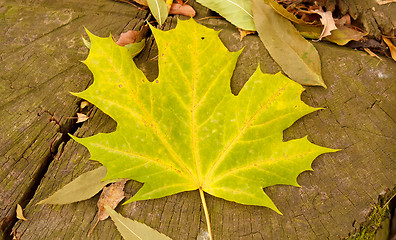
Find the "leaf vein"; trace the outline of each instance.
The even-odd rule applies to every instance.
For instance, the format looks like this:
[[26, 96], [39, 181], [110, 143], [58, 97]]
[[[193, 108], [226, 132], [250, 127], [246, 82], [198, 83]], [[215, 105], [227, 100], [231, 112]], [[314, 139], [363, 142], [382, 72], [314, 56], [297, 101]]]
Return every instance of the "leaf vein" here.
[[271, 103], [275, 100], [275, 98], [279, 96], [285, 89], [289, 83], [287, 83], [282, 87], [274, 94], [270, 97], [268, 101], [263, 104], [253, 115], [244, 125], [239, 131], [233, 139], [231, 139], [230, 143], [227, 145], [225, 147], [218, 157], [214, 162], [208, 173], [206, 178], [204, 181], [204, 183], [209, 179], [213, 176], [212, 175], [219, 165], [225, 158], [225, 157], [232, 147], [244, 133], [245, 131], [258, 115]]

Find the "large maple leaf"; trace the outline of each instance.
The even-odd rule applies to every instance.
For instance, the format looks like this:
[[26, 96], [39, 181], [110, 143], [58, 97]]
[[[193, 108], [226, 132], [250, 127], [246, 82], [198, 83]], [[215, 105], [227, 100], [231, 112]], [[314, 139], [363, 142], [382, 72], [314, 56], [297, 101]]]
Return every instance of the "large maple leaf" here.
[[283, 142], [283, 131], [299, 118], [318, 109], [304, 104], [300, 99], [303, 87], [279, 73], [275, 75], [263, 74], [258, 68], [237, 97], [231, 93], [230, 80], [240, 52], [229, 52], [218, 37], [218, 32], [197, 24], [194, 20], [180, 21], [176, 28], [166, 32], [152, 28], [158, 47], [159, 78], [153, 82], [149, 82], [143, 73], [136, 66], [128, 50], [115, 44], [111, 38], [100, 38], [88, 33], [92, 43], [88, 58], [84, 62], [94, 74], [94, 82], [86, 91], [74, 94], [94, 104], [117, 122], [116, 132], [99, 134], [85, 138], [73, 138], [88, 148], [92, 159], [100, 162], [109, 169], [105, 179], [130, 178], [145, 184], [128, 202], [132, 201], [159, 198], [181, 192], [199, 189], [214, 196], [243, 204], [265, 206], [279, 212], [275, 205], [265, 193], [262, 188], [278, 184], [298, 185], [296, 179], [301, 172], [311, 169], [311, 163], [320, 154], [334, 150], [314, 145], [305, 138]]

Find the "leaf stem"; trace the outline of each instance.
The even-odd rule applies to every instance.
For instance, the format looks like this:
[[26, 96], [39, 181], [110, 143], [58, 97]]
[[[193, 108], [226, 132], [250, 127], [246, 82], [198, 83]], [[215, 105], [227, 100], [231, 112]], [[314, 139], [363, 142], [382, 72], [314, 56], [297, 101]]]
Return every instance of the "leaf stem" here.
[[211, 228], [209, 215], [205, 199], [203, 189], [202, 191], [202, 187], [199, 187], [199, 191], [202, 203], [203, 206], [206, 219], [207, 226], [208, 230], [208, 235], [209, 233], [210, 240], [213, 240]]

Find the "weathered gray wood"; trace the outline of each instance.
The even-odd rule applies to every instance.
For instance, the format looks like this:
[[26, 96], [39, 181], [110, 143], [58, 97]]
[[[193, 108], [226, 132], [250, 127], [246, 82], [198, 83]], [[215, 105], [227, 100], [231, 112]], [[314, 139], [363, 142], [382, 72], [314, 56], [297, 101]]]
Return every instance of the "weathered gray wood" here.
[[343, 15], [348, 14], [355, 20], [357, 24], [361, 25], [362, 29], [368, 32], [369, 36], [374, 37], [378, 40], [380, 40], [382, 35], [386, 35], [390, 36], [394, 34], [394, 30], [396, 26], [396, 20], [394, 14], [396, 11], [396, 6], [392, 4], [379, 5], [377, 0], [327, 0], [326, 3], [327, 10], [334, 11], [335, 8], [343, 14]]
[[[89, 72], [78, 62], [86, 57], [87, 50], [83, 45], [80, 38], [84, 26], [95, 30], [98, 34], [109, 33], [110, 29], [115, 32], [121, 32], [126, 24], [140, 14], [136, 20], [143, 18], [148, 12], [141, 12], [112, 1], [99, 1], [82, 3], [81, 1], [0, 1], [0, 27], [2, 31], [0, 49], [0, 70], [1, 74], [0, 85], [0, 166], [0, 239], [11, 225], [15, 218], [15, 208], [17, 203], [25, 205], [29, 200], [48, 165], [56, 146], [62, 142], [62, 135], [71, 130], [73, 121], [66, 118], [74, 116], [78, 108], [78, 100], [69, 93], [69, 91], [80, 91], [86, 88], [91, 80]], [[60, 127], [54, 122], [47, 121], [53, 115], [63, 127]]]
[[[326, 108], [302, 118], [285, 132], [285, 140], [301, 137], [308, 135], [310, 140], [319, 145], [344, 149], [339, 152], [320, 156], [313, 163], [314, 172], [305, 172], [299, 176], [298, 181], [303, 187], [276, 186], [265, 189], [285, 215], [281, 216], [266, 208], [254, 206], [245, 206], [206, 195], [215, 239], [338, 239], [347, 235], [354, 230], [353, 221], [362, 222], [371, 205], [376, 202], [378, 196], [383, 189], [395, 187], [396, 180], [395, 121], [396, 117], [394, 76], [396, 76], [396, 64], [390, 60], [380, 62], [364, 53], [324, 43], [317, 43], [316, 46], [321, 56], [323, 76], [329, 89], [309, 87], [301, 99], [313, 106]], [[71, 140], [65, 144], [64, 149], [59, 151], [25, 211], [28, 222], [18, 221], [13, 230], [22, 239], [84, 239], [95, 221], [97, 196], [89, 200], [78, 203], [60, 206], [43, 205], [35, 206], [37, 202], [48, 196], [84, 172], [95, 167], [97, 163], [88, 161], [89, 154], [84, 147]], [[154, 200], [137, 202], [116, 208], [124, 215], [145, 223], [150, 226], [175, 239], [195, 239], [206, 229], [205, 220], [197, 190]], [[231, 83], [233, 92], [237, 93], [260, 61], [262, 71], [274, 73], [280, 69], [270, 58], [257, 36], [248, 36], [240, 43], [238, 30], [224, 20], [212, 18], [200, 19], [212, 13], [190, 0], [198, 12], [197, 21], [202, 24], [223, 31], [219, 34], [228, 48], [234, 51], [246, 46]], [[93, 118], [82, 124], [76, 133], [77, 136], [90, 136], [99, 132], [109, 132], [115, 129], [115, 123], [96, 108], [92, 108], [89, 114]], [[86, 24], [94, 33], [104, 36], [111, 32], [118, 34], [130, 19], [122, 23], [105, 24], [105, 15], [99, 9], [96, 16], [93, 8], [83, 12], [93, 25], [81, 20], [78, 24]], [[156, 63], [152, 59], [156, 57], [156, 47], [151, 36], [146, 48], [136, 61], [139, 67], [148, 74], [150, 79], [156, 78]], [[121, 239], [110, 219], [100, 223], [93, 232], [93, 239]], [[132, 196], [141, 185], [131, 181], [126, 186], [127, 197]], [[67, 73], [70, 78], [82, 73], [89, 77], [88, 71], [81, 64], [76, 72]], [[119, 6], [121, 12], [131, 9], [127, 6], [103, 1], [104, 8], [108, 8], [107, 4]], [[175, 26], [176, 18], [168, 18], [164, 28], [168, 29]], [[108, 13], [107, 19], [115, 19], [119, 14], [114, 9]], [[70, 27], [77, 36], [83, 31], [77, 24]], [[77, 86], [69, 86], [65, 91], [77, 91], [82, 90]], [[100, 31], [100, 24], [107, 26]], [[75, 106], [71, 112], [77, 111]]]

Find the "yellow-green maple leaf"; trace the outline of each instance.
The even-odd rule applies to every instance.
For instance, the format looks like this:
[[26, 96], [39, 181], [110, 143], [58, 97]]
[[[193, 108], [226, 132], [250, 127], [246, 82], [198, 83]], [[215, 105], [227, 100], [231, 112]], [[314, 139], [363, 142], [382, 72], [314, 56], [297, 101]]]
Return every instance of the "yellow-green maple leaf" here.
[[100, 162], [109, 169], [106, 179], [129, 178], [145, 184], [129, 201], [143, 200], [163, 197], [181, 192], [199, 189], [214, 196], [243, 204], [265, 206], [280, 212], [262, 188], [278, 184], [298, 185], [296, 179], [301, 172], [311, 169], [311, 163], [320, 154], [334, 150], [314, 145], [305, 138], [283, 142], [283, 131], [299, 118], [318, 109], [306, 105], [300, 99], [303, 87], [279, 73], [275, 75], [264, 74], [258, 69], [236, 97], [231, 93], [230, 80], [240, 52], [228, 52], [218, 37], [218, 32], [200, 25], [192, 20], [180, 21], [175, 29], [165, 32], [152, 28], [159, 50], [159, 78], [153, 82], [149, 82], [144, 75], [136, 66], [128, 50], [115, 44], [111, 38], [101, 38], [89, 34], [92, 44], [88, 58], [84, 62], [94, 74], [94, 83], [86, 90], [75, 95], [85, 99], [94, 104], [117, 122], [116, 132], [98, 134], [89, 138], [73, 138], [88, 148], [92, 159]]

